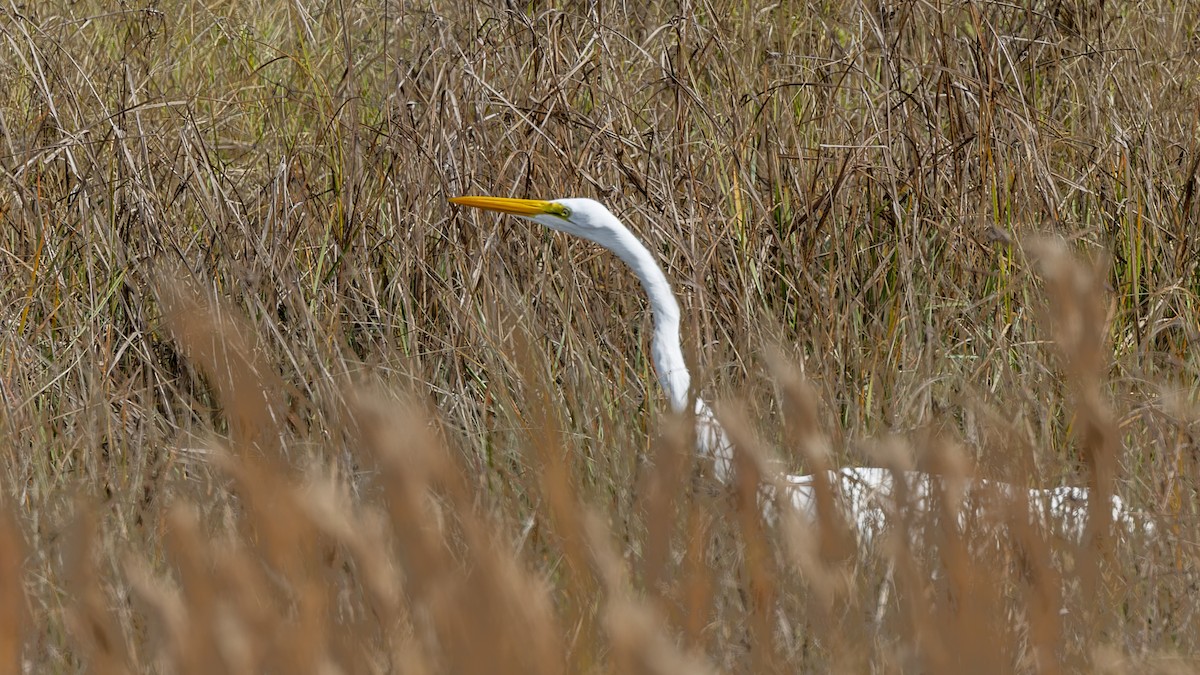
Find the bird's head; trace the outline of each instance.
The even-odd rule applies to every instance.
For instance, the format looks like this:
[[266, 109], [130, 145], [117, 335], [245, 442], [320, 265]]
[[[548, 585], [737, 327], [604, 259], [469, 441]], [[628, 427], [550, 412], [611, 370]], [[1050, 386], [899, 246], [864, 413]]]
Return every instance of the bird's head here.
[[460, 196], [448, 200], [455, 204], [511, 214], [531, 220], [550, 228], [604, 244], [619, 222], [601, 203], [585, 198], [571, 198], [546, 201], [485, 196]]
[[685, 409], [689, 400], [690, 378], [680, 345], [679, 331], [680, 313], [678, 303], [662, 270], [646, 247], [603, 205], [591, 199], [573, 198], [547, 201], [481, 196], [463, 196], [449, 199], [454, 204], [516, 215], [541, 224], [551, 229], [568, 233], [600, 244], [626, 263], [640, 280], [650, 302], [655, 322], [655, 330], [650, 351], [661, 382], [677, 411]]

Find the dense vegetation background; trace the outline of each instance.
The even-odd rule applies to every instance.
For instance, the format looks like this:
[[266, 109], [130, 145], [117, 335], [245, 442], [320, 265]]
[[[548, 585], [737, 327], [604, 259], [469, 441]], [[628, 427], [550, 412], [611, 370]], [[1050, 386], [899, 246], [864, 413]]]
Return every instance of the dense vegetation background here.
[[[0, 7], [0, 419], [4, 516], [0, 530], [0, 664], [14, 672], [700, 672], [1188, 670], [1200, 643], [1196, 612], [1197, 356], [1200, 4], [1079, 0], [923, 2], [281, 2], [47, 2]], [[897, 536], [865, 551], [786, 519], [762, 529], [743, 484], [739, 500], [691, 461], [686, 421], [667, 416], [645, 349], [651, 325], [637, 281], [603, 250], [518, 220], [452, 210], [445, 198], [470, 193], [539, 198], [586, 195], [603, 201], [649, 243], [676, 284], [697, 379], [745, 450], [803, 472], [828, 448], [833, 463], [914, 466], [1038, 487], [1075, 484], [1116, 491], [1157, 525], [1149, 541], [1095, 524], [1080, 544], [1006, 514], [1015, 536], [968, 545], [934, 513], [925, 537]]]

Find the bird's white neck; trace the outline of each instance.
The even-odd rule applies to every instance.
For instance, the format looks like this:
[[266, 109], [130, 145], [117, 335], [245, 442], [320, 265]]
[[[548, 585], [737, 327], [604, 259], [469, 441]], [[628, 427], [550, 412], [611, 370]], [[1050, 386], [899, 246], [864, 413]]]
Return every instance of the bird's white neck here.
[[[614, 216], [602, 232], [588, 237], [612, 251], [631, 268], [642, 284], [650, 302], [655, 328], [651, 343], [651, 355], [659, 381], [669, 399], [672, 409], [679, 414], [688, 411], [690, 376], [682, 351], [680, 329], [680, 310], [667, 278], [647, 248]], [[696, 398], [694, 412], [696, 419], [696, 441], [698, 449], [713, 460], [714, 472], [719, 480], [727, 483], [732, 475], [732, 446], [722, 427], [709, 407], [702, 399]]]
[[[679, 304], [671, 290], [671, 284], [646, 246], [607, 209], [587, 199], [561, 199], [558, 203], [575, 212], [569, 221], [546, 219], [545, 225], [593, 241], [611, 251], [632, 269], [646, 291], [654, 321], [654, 336], [650, 338], [650, 356], [653, 360], [655, 371], [674, 412], [688, 413], [691, 379], [679, 339]], [[704, 456], [713, 460], [713, 471], [717, 479], [727, 482], [732, 476], [733, 447], [713, 412], [702, 399], [697, 397], [693, 411], [696, 417], [696, 448]]]
[[622, 224], [614, 217], [602, 240], [598, 237], [597, 242], [608, 248], [630, 267], [641, 283], [648, 296], [655, 327], [651, 343], [651, 355], [659, 381], [666, 393], [673, 409], [677, 412], [686, 411], [689, 394], [690, 375], [682, 354], [680, 332], [680, 309], [666, 277], [647, 248]]

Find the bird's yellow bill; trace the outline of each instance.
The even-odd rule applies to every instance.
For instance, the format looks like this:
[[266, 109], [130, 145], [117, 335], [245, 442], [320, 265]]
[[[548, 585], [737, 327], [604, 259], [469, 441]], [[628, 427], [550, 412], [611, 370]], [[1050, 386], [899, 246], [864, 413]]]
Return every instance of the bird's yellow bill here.
[[568, 212], [563, 206], [554, 202], [547, 201], [485, 196], [461, 196], [448, 199], [455, 204], [523, 216], [532, 216], [546, 214], [565, 216]]

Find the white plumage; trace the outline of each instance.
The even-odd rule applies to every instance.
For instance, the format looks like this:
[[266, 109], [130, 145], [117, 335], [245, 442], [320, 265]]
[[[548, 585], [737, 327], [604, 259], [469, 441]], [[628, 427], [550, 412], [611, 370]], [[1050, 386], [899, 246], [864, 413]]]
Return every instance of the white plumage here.
[[[651, 355], [658, 378], [674, 411], [686, 412], [690, 395], [690, 375], [683, 356], [680, 337], [680, 309], [664, 273], [641, 241], [603, 205], [591, 199], [573, 198], [548, 201], [485, 197], [459, 197], [449, 200], [457, 204], [513, 214], [602, 245], [627, 264], [640, 281], [648, 297], [654, 322]], [[897, 514], [895, 475], [890, 469], [851, 467], [826, 472], [842, 513], [862, 543], [877, 538]], [[1087, 521], [1089, 492], [1080, 486], [1028, 490], [1030, 520], [1057, 529], [1066, 536], [1081, 538]], [[698, 453], [712, 462], [713, 474], [724, 483], [733, 481], [733, 445], [709, 406], [699, 398], [695, 404]], [[962, 521], [971, 508], [1017, 505], [1021, 489], [1006, 483], [974, 479], [963, 486], [960, 504], [954, 505]], [[782, 475], [774, 483], [787, 491], [790, 503], [811, 521], [817, 520], [816, 475]], [[923, 472], [904, 472], [908, 503], [926, 511], [937, 486], [944, 485], [943, 479]], [[1119, 497], [1112, 495], [1112, 517], [1120, 529], [1152, 529], [1148, 519], [1128, 509]]]

